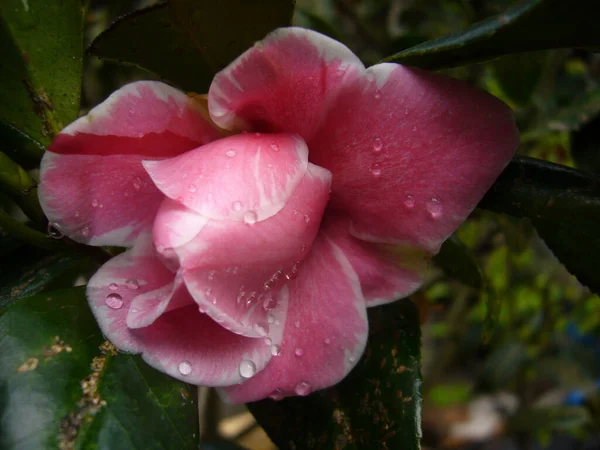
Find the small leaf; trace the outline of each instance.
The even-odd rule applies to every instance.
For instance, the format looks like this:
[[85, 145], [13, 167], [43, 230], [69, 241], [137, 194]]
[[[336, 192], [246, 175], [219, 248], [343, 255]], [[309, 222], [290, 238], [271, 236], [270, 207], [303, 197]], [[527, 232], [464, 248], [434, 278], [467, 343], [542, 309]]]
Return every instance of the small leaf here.
[[14, 255], [10, 259], [6, 258], [0, 266], [0, 312], [19, 299], [38, 293], [42, 290], [51, 282], [69, 270], [81, 264], [82, 259], [67, 255], [55, 254], [47, 256], [39, 255], [41, 253], [29, 251]]
[[460, 66], [492, 59], [509, 54], [559, 48], [585, 48], [593, 50], [600, 48], [600, 29], [590, 17], [596, 17], [597, 0], [579, 0], [575, 7], [570, 0], [528, 0], [519, 3], [505, 12], [473, 25], [465, 31], [423, 43], [390, 56], [385, 61], [431, 69], [437, 69]]
[[0, 85], [0, 128], [2, 136], [8, 134], [11, 144], [23, 145], [28, 152], [36, 152], [35, 147], [48, 145], [52, 138], [59, 130], [77, 117], [79, 109], [82, 62], [82, 9], [80, 0], [47, 1], [43, 0], [3, 0], [0, 4], [0, 71], [2, 78]]
[[596, 292], [600, 292], [600, 280], [597, 275], [597, 268], [600, 263], [600, 240], [597, 233], [600, 216], [600, 177], [563, 166], [527, 157], [515, 157], [482, 200], [479, 206], [484, 208], [518, 217], [530, 218], [541, 237], [564, 265], [580, 282]]
[[421, 408], [420, 339], [419, 315], [415, 305], [409, 300], [401, 300], [392, 305], [369, 309], [370, 337], [364, 357], [346, 379], [332, 388], [314, 393], [306, 397], [293, 397], [277, 402], [269, 399], [247, 405], [274, 442], [282, 449], [342, 448], [346, 449], [381, 448], [411, 450], [420, 449], [421, 426], [420, 421]]
[[132, 449], [198, 449], [197, 427], [198, 421], [195, 388], [177, 381], [150, 368], [137, 356], [115, 353], [113, 347], [105, 341], [87, 304], [84, 288], [74, 288], [27, 297], [9, 308], [0, 317], [0, 448], [8, 450], [28, 448], [37, 449], [81, 448]]
[[483, 283], [481, 271], [478, 264], [470, 250], [462, 243], [458, 237], [453, 235], [445, 241], [442, 246], [439, 253], [433, 259], [434, 263], [440, 267], [448, 277], [455, 279], [467, 285], [478, 289], [482, 287]]
[[90, 47], [90, 54], [103, 58], [132, 64], [150, 71], [188, 91], [206, 92], [214, 75], [247, 49], [275, 28], [289, 25], [293, 11], [294, 0], [266, 0], [249, 2], [245, 0], [225, 0], [217, 2], [206, 0], [171, 0], [124, 16], [97, 37]]

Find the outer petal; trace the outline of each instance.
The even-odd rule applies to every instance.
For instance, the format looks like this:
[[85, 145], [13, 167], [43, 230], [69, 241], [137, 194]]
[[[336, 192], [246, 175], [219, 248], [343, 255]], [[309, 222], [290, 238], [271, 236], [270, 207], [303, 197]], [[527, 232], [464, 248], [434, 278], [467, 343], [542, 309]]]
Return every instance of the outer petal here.
[[142, 159], [161, 159], [174, 156], [220, 137], [220, 133], [206, 116], [206, 112], [198, 101], [194, 101], [183, 93], [159, 82], [137, 82], [125, 86], [111, 95], [107, 100], [67, 127], [56, 138], [43, 158], [41, 167], [40, 202], [50, 221], [57, 223], [61, 230], [75, 240], [93, 245], [131, 245], [140, 231], [148, 228], [163, 197], [150, 180], [141, 163]]
[[382, 64], [368, 68], [363, 77], [336, 99], [320, 132], [309, 142], [311, 161], [332, 171], [334, 179], [332, 198], [332, 207], [352, 218], [354, 235], [373, 242], [404, 243], [436, 253], [441, 244], [470, 213], [509, 161], [518, 144], [518, 135], [512, 114], [508, 107], [494, 97], [460, 82], [435, 74], [392, 64]]
[[[329, 197], [330, 172], [311, 164], [308, 170], [283, 209], [272, 218], [252, 224], [238, 222], [212, 220], [204, 223], [198, 218], [197, 224], [201, 226], [197, 235], [190, 241], [183, 243], [181, 236], [171, 232], [183, 215], [180, 210], [184, 207], [171, 200], [166, 200], [158, 214], [154, 230], [155, 242], [167, 259], [173, 254], [184, 273], [183, 277], [190, 292], [201, 308], [226, 327], [239, 334], [256, 337], [268, 334], [275, 325], [271, 309], [281, 301], [281, 289], [286, 281], [295, 277], [311, 247], [319, 228], [320, 221]], [[192, 220], [188, 219], [178, 224], [192, 225]]]
[[367, 338], [368, 326], [365, 306], [357, 276], [343, 252], [327, 238], [319, 235], [311, 253], [294, 282], [290, 284], [290, 303], [282, 347], [274, 352], [279, 355], [274, 357], [266, 368], [255, 377], [242, 384], [225, 388], [222, 392], [227, 399], [235, 403], [259, 400], [268, 396], [278, 399], [288, 395], [306, 395], [315, 390], [328, 387], [338, 382], [348, 374], [363, 353]]
[[[270, 346], [261, 339], [250, 339], [229, 332], [206, 315], [199, 312], [197, 307], [183, 285], [173, 280], [174, 275], [163, 267], [154, 255], [153, 247], [149, 238], [142, 237], [133, 248], [107, 262], [90, 280], [87, 290], [89, 302], [103, 332], [120, 350], [143, 354], [143, 358], [152, 366], [176, 378], [190, 383], [211, 386], [222, 386], [240, 382], [244, 379], [240, 372], [240, 365], [251, 361], [256, 371], [261, 370], [271, 358]], [[143, 324], [144, 316], [135, 324], [135, 308], [143, 308], [144, 315], [153, 314], [157, 316]], [[170, 300], [166, 306], [153, 300], [162, 294]], [[133, 284], [128, 279], [137, 281], [137, 288], [132, 288]], [[128, 327], [132, 321], [137, 328]], [[156, 309], [162, 310], [155, 314]]]
[[429, 257], [424, 251], [405, 247], [372, 243], [361, 240], [349, 234], [350, 220], [330, 215], [322, 226], [321, 231], [325, 235], [342, 250], [357, 274], [360, 281], [362, 292], [368, 307], [389, 303], [412, 294], [421, 286], [429, 263]]
[[364, 67], [358, 58], [343, 44], [313, 31], [297, 28], [282, 28], [273, 32], [242, 55], [216, 76], [209, 90], [209, 109], [212, 119], [224, 129], [248, 128], [260, 131], [283, 131], [297, 133], [308, 141], [321, 123], [329, 103], [337, 96], [343, 85], [363, 71]]

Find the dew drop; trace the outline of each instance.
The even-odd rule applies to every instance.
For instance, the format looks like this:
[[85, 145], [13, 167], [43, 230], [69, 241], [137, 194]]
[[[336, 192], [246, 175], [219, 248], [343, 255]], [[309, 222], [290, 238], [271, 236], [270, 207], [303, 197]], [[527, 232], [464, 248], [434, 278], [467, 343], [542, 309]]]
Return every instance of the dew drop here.
[[227, 157], [231, 158], [236, 156], [236, 151], [234, 149], [231, 149], [227, 150], [226, 153], [225, 153]]
[[436, 198], [432, 198], [431, 200], [426, 203], [426, 208], [427, 210], [430, 214], [432, 218], [436, 219], [442, 216], [442, 207], [438, 199]]
[[110, 293], [105, 299], [105, 304], [112, 309], [120, 309], [123, 305], [123, 301], [121, 295], [120, 295], [116, 293]]
[[271, 338], [267, 337], [264, 339], [264, 343], [268, 346], [269, 346], [273, 343], [272, 342]]
[[185, 375], [189, 375], [192, 371], [192, 367], [189, 361], [183, 361], [179, 363], [178, 367], [179, 373], [185, 376]]
[[357, 359], [353, 356], [349, 356], [348, 361], [351, 363], [355, 362], [356, 360]]
[[232, 209], [235, 211], [240, 211], [242, 208], [242, 203], [240, 201], [236, 201], [232, 203]]
[[217, 299], [215, 298], [212, 299], [212, 304], [215, 305], [217, 304]]
[[371, 172], [375, 177], [377, 177], [381, 176], [382, 171], [381, 170], [380, 165], [377, 163], [376, 163], [372, 165]]
[[331, 339], [330, 338], [326, 338], [324, 341], [325, 344], [328, 345], [331, 343]]
[[254, 362], [250, 360], [246, 359], [245, 359], [241, 361], [239, 368], [240, 375], [244, 378], [249, 378], [253, 377], [256, 373], [257, 370]]
[[97, 199], [92, 199], [91, 206], [95, 208], [97, 207], [99, 203]]
[[415, 203], [414, 199], [411, 195], [407, 195], [406, 200], [405, 198], [404, 204], [406, 207], [410, 209], [414, 207]]
[[188, 188], [188, 191], [191, 193], [195, 193], [197, 191], [197, 187], [193, 184], [190, 184]]
[[60, 229], [60, 228], [59, 224], [51, 222], [49, 222], [47, 227], [47, 231], [49, 236], [54, 239], [61, 239], [64, 235]]
[[137, 177], [133, 179], [133, 186], [136, 191], [140, 190], [142, 182], [140, 178]]
[[247, 211], [244, 215], [244, 217], [243, 218], [245, 223], [251, 225], [256, 223], [258, 219], [257, 217], [257, 213], [254, 211]]
[[280, 389], [275, 389], [269, 396], [269, 398], [274, 399], [272, 400], [278, 401], [282, 400], [284, 398], [284, 394], [283, 393]]
[[272, 151], [277, 152], [279, 151], [279, 147], [278, 145], [273, 143], [269, 147]]
[[125, 286], [129, 289], [133, 290], [137, 290], [139, 287], [139, 282], [135, 279], [127, 279], [125, 283]]
[[199, 307], [199, 312], [203, 314], [206, 313], [207, 309], [206, 305], [201, 304]]
[[273, 324], [275, 320], [274, 316], [272, 314], [268, 314], [267, 316], [267, 320], [269, 324]]
[[204, 290], [204, 294], [207, 296], [210, 296], [212, 291], [212, 289], [211, 288], [207, 288]]
[[76, 216], [74, 217], [79, 217], [80, 216], [80, 212], [77, 210], [74, 215]]
[[215, 271], [213, 270], [209, 271], [209, 272], [207, 277], [209, 281], [215, 280], [214, 279], [215, 275]]
[[379, 100], [381, 97], [380, 91], [378, 89], [376, 92], [375, 90], [374, 98], [377, 100]]
[[294, 326], [297, 328], [299, 328], [301, 324], [299, 320], [297, 320], [294, 322]]
[[253, 329], [259, 336], [263, 337], [267, 335], [267, 331], [265, 327], [257, 323], [255, 325], [254, 323]]
[[271, 355], [274, 356], [279, 356], [281, 353], [281, 347], [278, 345], [274, 344], [273, 346], [272, 344], [270, 351], [271, 349]]
[[380, 138], [376, 138], [373, 143], [373, 148], [375, 152], [379, 152], [382, 150], [383, 146], [383, 144]]
[[305, 396], [311, 393], [312, 389], [310, 385], [306, 382], [301, 382], [296, 385], [294, 390], [296, 394], [301, 396]]
[[81, 231], [82, 236], [84, 237], [88, 237], [90, 232], [89, 227], [86, 226], [85, 225]]
[[311, 220], [309, 216], [305, 214], [303, 217], [304, 221], [304, 222], [308, 224], [310, 221]]
[[304, 352], [303, 349], [299, 348], [297, 348], [294, 350], [294, 354], [299, 357], [303, 356]]
[[109, 290], [114, 291], [116, 291], [118, 289], [118, 285], [115, 283], [110, 283], [108, 286]]

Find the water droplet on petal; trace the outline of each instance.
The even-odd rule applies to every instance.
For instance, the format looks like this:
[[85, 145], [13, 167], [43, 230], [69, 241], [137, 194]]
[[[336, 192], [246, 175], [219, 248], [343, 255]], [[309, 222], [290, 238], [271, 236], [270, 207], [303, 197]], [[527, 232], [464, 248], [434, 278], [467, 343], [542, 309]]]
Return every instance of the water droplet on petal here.
[[256, 373], [256, 366], [254, 362], [250, 360], [246, 359], [245, 359], [241, 361], [239, 368], [240, 375], [244, 378], [249, 378], [253, 377]]
[[374, 151], [376, 152], [380, 152], [382, 149], [383, 148], [383, 144], [380, 138], [376, 138], [374, 141], [373, 146]]
[[273, 143], [269, 147], [272, 151], [277, 152], [279, 151], [279, 149], [278, 145]]
[[188, 190], [190, 193], [194, 193], [198, 190], [197, 189], [196, 185], [192, 184], [190, 184], [188, 188]]
[[374, 98], [377, 100], [381, 98], [381, 95], [379, 90], [377, 90], [376, 92], [375, 90]]
[[352, 363], [356, 361], [356, 358], [353, 356], [349, 356], [348, 360], [349, 360], [350, 363]]
[[185, 375], [183, 376], [188, 375], [192, 372], [192, 368], [191, 364], [187, 361], [183, 361], [179, 363], [178, 368], [180, 374]]
[[92, 199], [91, 206], [95, 208], [96, 207], [97, 207], [99, 203], [97, 199]]
[[75, 211], [75, 217], [79, 217], [80, 216], [80, 212], [79, 211]]
[[118, 285], [115, 283], [110, 283], [108, 286], [109, 290], [114, 291], [116, 291], [118, 289]]
[[231, 158], [235, 156], [236, 156], [236, 151], [234, 149], [231, 149], [227, 150], [225, 154], [226, 154], [226, 156]]
[[296, 385], [294, 390], [296, 394], [301, 396], [305, 396], [311, 393], [312, 389], [310, 385], [306, 382], [301, 382]]
[[210, 281], [214, 280], [215, 272], [214, 270], [210, 271], [209, 272], [207, 277]]
[[201, 304], [200, 306], [199, 304], [199, 312], [203, 314], [206, 313], [207, 309], [206, 305]]
[[310, 221], [311, 220], [309, 216], [305, 214], [303, 217], [304, 221], [304, 222], [308, 224]]
[[325, 344], [328, 345], [331, 343], [331, 339], [330, 338], [326, 338], [324, 341]]
[[436, 198], [432, 198], [431, 200], [426, 203], [426, 208], [427, 210], [430, 214], [432, 218], [436, 219], [442, 216], [442, 207], [438, 199]]
[[299, 357], [303, 356], [304, 352], [303, 349], [299, 348], [296, 348], [294, 352], [295, 355]]
[[294, 326], [297, 328], [299, 328], [301, 323], [299, 322], [301, 321], [297, 320], [294, 322]]
[[279, 356], [281, 353], [281, 347], [278, 345], [275, 344], [271, 346], [271, 355], [274, 356]]
[[60, 229], [60, 225], [56, 223], [50, 222], [49, 221], [47, 228], [48, 234], [51, 238], [56, 239], [61, 239], [64, 235]]
[[105, 304], [112, 309], [120, 309], [123, 305], [123, 301], [121, 295], [120, 295], [116, 293], [112, 293], [107, 296], [105, 300]]
[[268, 346], [269, 346], [273, 343], [272, 342], [271, 338], [267, 337], [264, 339], [264, 343]]
[[90, 232], [89, 227], [85, 226], [84, 226], [81, 231], [82, 236], [84, 237], [88, 237]]
[[267, 331], [265, 327], [257, 323], [255, 325], [254, 323], [253, 329], [256, 333], [263, 337], [267, 335]]
[[232, 203], [232, 209], [235, 211], [240, 211], [242, 208], [242, 203], [240, 201], [236, 201]]
[[414, 207], [415, 203], [414, 199], [411, 195], [407, 195], [406, 200], [405, 198], [404, 205], [409, 209]]
[[133, 290], [137, 290], [139, 287], [139, 282], [135, 279], [128, 279], [127, 281], [126, 279], [125, 285], [127, 288]]
[[273, 324], [275, 320], [274, 316], [272, 314], [268, 314], [267, 316], [267, 320], [269, 324]]
[[275, 389], [268, 397], [276, 401], [282, 400], [284, 398], [284, 394], [283, 393], [280, 389]]
[[141, 187], [142, 182], [140, 178], [136, 177], [137, 178], [134, 178], [132, 183], [135, 190], [138, 191]]
[[379, 164], [377, 163], [376, 163], [372, 165], [371, 172], [375, 177], [379, 177], [380, 176], [382, 172]]
[[254, 211], [247, 211], [244, 215], [244, 217], [243, 218], [245, 223], [251, 225], [256, 223], [258, 219], [257, 217], [257, 213]]

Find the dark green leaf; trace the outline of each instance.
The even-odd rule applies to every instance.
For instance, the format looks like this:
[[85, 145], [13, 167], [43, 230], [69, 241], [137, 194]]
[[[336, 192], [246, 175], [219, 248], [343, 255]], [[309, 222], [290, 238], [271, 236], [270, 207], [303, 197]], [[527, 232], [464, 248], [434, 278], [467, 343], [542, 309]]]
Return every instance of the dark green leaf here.
[[0, 190], [8, 193], [29, 219], [36, 223], [41, 224], [45, 223], [45, 217], [38, 200], [37, 184], [29, 175], [25, 170], [13, 161], [5, 154], [0, 151]]
[[517, 157], [512, 161], [485, 196], [479, 206], [498, 212], [531, 219], [539, 234], [549, 247], [571, 273], [577, 277], [580, 282], [596, 292], [600, 292], [600, 281], [596, 269], [600, 263], [600, 239], [597, 232], [600, 218], [600, 176], [579, 171], [560, 165], [525, 157]]
[[86, 449], [197, 449], [197, 408], [195, 401], [195, 388], [181, 383], [150, 368], [137, 356], [114, 353], [111, 346], [105, 343], [88, 306], [83, 287], [34, 295], [22, 300], [6, 310], [0, 317], [0, 447], [7, 450], [18, 449], [54, 449], [63, 448]]
[[590, 17], [595, 17], [598, 4], [596, 0], [580, 0], [574, 4], [568, 0], [527, 0], [519, 3], [504, 13], [475, 24], [465, 31], [423, 43], [390, 56], [386, 61], [432, 69], [454, 67], [492, 59], [509, 54], [557, 48], [568, 48], [572, 47], [594, 49], [600, 48], [600, 29]]
[[265, 0], [248, 2], [244, 0], [228, 0], [216, 2], [208, 0], [172, 0], [167, 3], [137, 11], [118, 20], [92, 43], [89, 52], [97, 57], [133, 64], [150, 71], [188, 91], [203, 92], [207, 91], [214, 74], [226, 66], [234, 59], [275, 28], [289, 25], [293, 11], [294, 0]]
[[350, 375], [338, 385], [303, 398], [293, 397], [277, 402], [269, 400], [248, 404], [249, 408], [276, 444], [282, 449], [326, 449], [341, 448], [348, 449], [381, 448], [412, 450], [419, 449], [421, 429], [420, 418], [421, 411], [420, 338], [419, 314], [414, 304], [409, 300], [403, 300], [394, 304], [369, 310], [370, 335], [365, 355]]
[[81, 259], [71, 256], [58, 254], [46, 256], [28, 249], [10, 256], [10, 261], [7, 257], [0, 266], [0, 312], [19, 299], [40, 292], [49, 283], [69, 270], [81, 264]]
[[600, 174], [600, 113], [580, 129], [571, 133], [571, 155], [579, 168]]
[[450, 238], [445, 241], [441, 248], [439, 253], [433, 258], [434, 262], [443, 270], [446, 275], [463, 283], [476, 288], [482, 288], [482, 275], [479, 266], [472, 253], [454, 234]]
[[547, 52], [536, 52], [538, 53], [520, 54], [516, 54], [510, 55], [500, 58], [492, 63], [492, 68], [495, 74], [495, 79], [506, 96], [519, 105], [524, 105], [528, 103], [541, 77], [547, 58]]
[[592, 118], [600, 112], [600, 87], [585, 94], [574, 100], [572, 104], [558, 112], [548, 123], [548, 128], [560, 131], [568, 131], [577, 130], [588, 122]]
[[33, 151], [39, 145], [47, 145], [58, 131], [77, 117], [79, 107], [82, 64], [82, 8], [80, 0], [47, 1], [43, 0], [3, 0], [0, 4], [0, 73], [2, 78], [0, 84], [0, 119], [2, 135], [8, 134], [11, 145], [24, 145], [26, 150]]

